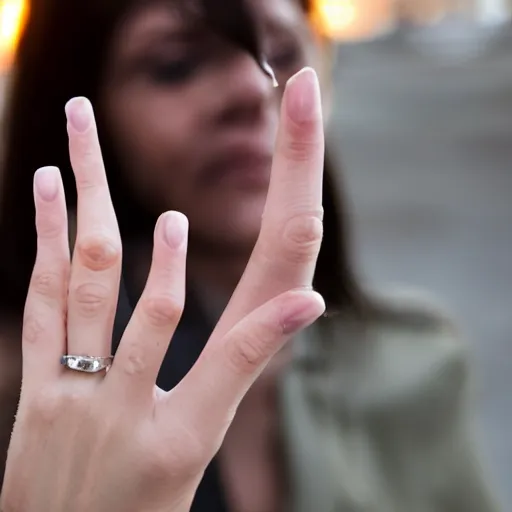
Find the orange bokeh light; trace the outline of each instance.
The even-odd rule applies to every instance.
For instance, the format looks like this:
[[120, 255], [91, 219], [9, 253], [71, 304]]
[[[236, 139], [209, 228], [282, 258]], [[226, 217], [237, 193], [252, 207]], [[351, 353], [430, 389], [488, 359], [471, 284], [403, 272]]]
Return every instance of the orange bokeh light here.
[[377, 33], [384, 27], [392, 23], [394, 12], [394, 0], [313, 0], [312, 21], [318, 32], [327, 37], [337, 40], [355, 40], [371, 37]]
[[9, 68], [12, 62], [17, 43], [19, 39], [20, 33], [28, 11], [27, 0], [0, 0], [0, 65], [3, 71]]

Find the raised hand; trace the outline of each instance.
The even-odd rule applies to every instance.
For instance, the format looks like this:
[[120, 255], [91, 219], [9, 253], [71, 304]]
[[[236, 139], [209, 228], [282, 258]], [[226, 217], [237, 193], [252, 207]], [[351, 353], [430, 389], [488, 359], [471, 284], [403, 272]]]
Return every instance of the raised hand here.
[[[184, 307], [187, 219], [176, 211], [162, 214], [155, 229], [153, 260], [147, 284], [112, 362], [109, 357], [121, 268], [121, 241], [107, 183], [91, 105], [83, 98], [74, 99], [66, 106], [71, 159], [78, 189], [77, 236], [72, 262], [69, 251], [65, 199], [59, 171], [53, 167], [38, 170], [34, 182], [38, 250], [24, 316], [22, 393], [10, 448], [0, 504], [2, 512], [37, 512], [188, 511], [203, 471], [220, 446], [241, 399], [268, 362], [290, 337], [316, 320], [324, 312], [324, 301], [310, 288], [322, 234], [322, 207], [323, 135], [318, 81], [313, 71], [307, 68], [291, 79], [286, 88], [269, 193], [259, 240], [240, 284], [196, 365], [175, 389], [167, 394], [155, 387], [156, 376]], [[61, 365], [61, 356], [94, 356], [90, 359], [69, 358]]]

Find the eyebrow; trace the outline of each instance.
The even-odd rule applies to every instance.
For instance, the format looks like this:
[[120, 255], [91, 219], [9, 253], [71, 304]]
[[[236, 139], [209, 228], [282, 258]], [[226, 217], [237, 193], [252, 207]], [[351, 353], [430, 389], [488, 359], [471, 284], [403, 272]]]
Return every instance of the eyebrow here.
[[[131, 44], [129, 46], [125, 44], [123, 53], [128, 54], [134, 51], [140, 51], [144, 50], [165, 44], [174, 43], [189, 43], [192, 39], [196, 39], [203, 29], [200, 20], [187, 21], [185, 17], [178, 14], [177, 11], [167, 4], [165, 6], [161, 4], [158, 8], [155, 5], [155, 10], [148, 14], [146, 19], [136, 19], [128, 22], [123, 34]], [[136, 13], [132, 16], [137, 17]]]
[[182, 28], [175, 30], [165, 29], [150, 31], [142, 37], [139, 36], [137, 47], [144, 47], [142, 48], [152, 47], [158, 45], [173, 43], [188, 43], [197, 41], [198, 36], [202, 35], [202, 31], [191, 27], [189, 28]]
[[291, 35], [300, 34], [298, 35], [306, 34], [308, 28], [302, 23], [298, 23], [296, 19], [294, 18], [291, 19], [284, 16], [280, 16], [279, 18], [273, 17], [264, 17], [260, 20], [261, 22], [261, 26], [264, 30], [273, 35], [283, 33], [281, 32], [286, 32]]

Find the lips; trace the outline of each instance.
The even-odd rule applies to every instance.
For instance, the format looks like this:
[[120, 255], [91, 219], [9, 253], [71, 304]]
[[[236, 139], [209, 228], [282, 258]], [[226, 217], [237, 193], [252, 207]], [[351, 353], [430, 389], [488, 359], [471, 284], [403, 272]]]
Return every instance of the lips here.
[[225, 150], [211, 158], [200, 174], [201, 182], [207, 186], [215, 186], [220, 184], [229, 183], [245, 186], [268, 186], [272, 161], [272, 156], [270, 152], [266, 152], [252, 147], [238, 147]]

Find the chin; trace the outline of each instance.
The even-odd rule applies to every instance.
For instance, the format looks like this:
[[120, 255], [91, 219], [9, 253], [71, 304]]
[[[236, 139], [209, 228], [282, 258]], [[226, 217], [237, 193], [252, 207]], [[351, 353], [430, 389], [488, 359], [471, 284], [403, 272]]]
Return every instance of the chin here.
[[264, 210], [266, 195], [264, 197], [252, 202], [248, 201], [246, 202], [238, 208], [233, 210], [227, 217], [227, 222], [231, 227], [233, 237], [245, 242], [251, 241], [253, 246], [259, 235], [261, 229], [263, 212]]
[[[200, 224], [196, 223], [196, 228], [195, 230], [191, 221], [191, 236], [206, 250], [223, 253], [227, 256], [244, 255], [249, 256], [258, 238], [261, 226], [261, 216], [249, 218], [240, 216], [222, 216], [217, 214], [206, 219]], [[201, 229], [196, 229], [199, 224]]]
[[219, 231], [219, 239], [223, 239], [225, 244], [231, 246], [233, 250], [239, 250], [243, 251], [252, 250], [258, 238], [261, 227], [261, 215], [257, 218], [253, 219], [245, 219], [239, 218], [235, 220], [232, 219], [226, 220], [226, 229], [222, 231], [222, 235]]
[[226, 250], [237, 251], [244, 251], [251, 250], [256, 242], [261, 228], [261, 222], [267, 193], [252, 196], [248, 195], [235, 197], [225, 197], [223, 202], [218, 196], [211, 202], [203, 202], [203, 208], [191, 210], [189, 217], [191, 229], [201, 240], [216, 245], [220, 250], [223, 246]]

